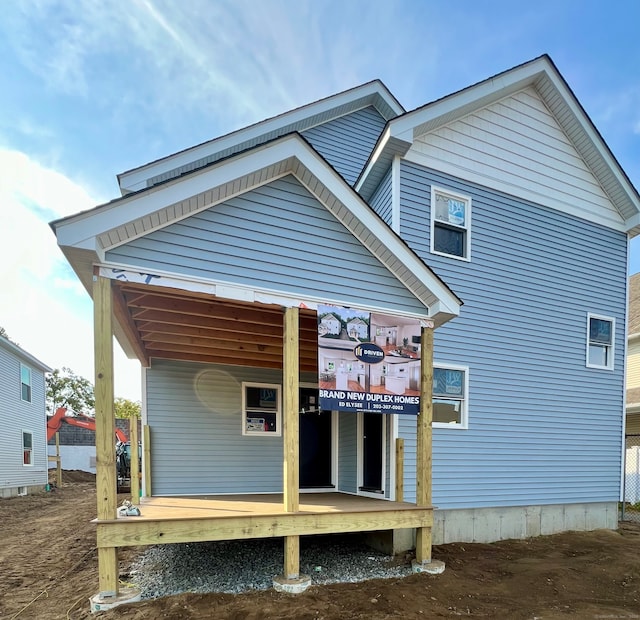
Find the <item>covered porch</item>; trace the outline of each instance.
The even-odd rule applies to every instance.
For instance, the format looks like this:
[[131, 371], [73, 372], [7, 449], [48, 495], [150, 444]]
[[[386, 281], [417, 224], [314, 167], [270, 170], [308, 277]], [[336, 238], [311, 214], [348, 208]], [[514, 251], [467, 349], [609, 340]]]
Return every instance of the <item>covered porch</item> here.
[[[443, 568], [431, 559], [431, 530], [433, 519], [431, 500], [431, 411], [433, 330], [426, 320], [421, 330], [422, 345], [420, 414], [417, 418], [416, 503], [409, 503], [342, 493], [300, 493], [299, 474], [299, 393], [301, 372], [317, 372], [317, 312], [292, 299], [281, 303], [248, 302], [222, 298], [199, 290], [186, 290], [181, 283], [160, 278], [157, 282], [123, 282], [119, 271], [95, 268], [93, 293], [95, 322], [97, 490], [98, 512], [96, 521], [100, 587], [98, 598], [103, 605], [119, 599], [118, 547], [187, 542], [277, 537], [284, 538], [284, 563], [282, 575], [274, 577], [274, 587], [291, 592], [303, 591], [312, 581], [300, 572], [300, 535], [416, 529], [416, 571], [439, 571]], [[132, 487], [132, 502], [140, 502], [141, 516], [118, 518], [113, 435], [113, 356], [112, 339], [114, 332], [134, 350], [144, 367], [149, 365], [152, 358], [276, 368], [282, 370], [282, 492], [278, 494], [175, 496], [153, 495], [152, 433], [146, 425], [143, 440], [143, 497], [138, 501], [136, 488]], [[402, 497], [402, 475], [395, 480], [398, 499]], [[136, 476], [132, 459], [132, 480]]]

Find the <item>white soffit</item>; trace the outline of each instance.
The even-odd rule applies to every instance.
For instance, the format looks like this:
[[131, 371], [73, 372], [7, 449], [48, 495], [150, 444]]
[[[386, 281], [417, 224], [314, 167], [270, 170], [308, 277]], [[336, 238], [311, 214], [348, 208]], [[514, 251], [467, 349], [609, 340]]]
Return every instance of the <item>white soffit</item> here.
[[595, 177], [625, 223], [623, 229], [633, 235], [640, 231], [640, 197], [586, 113], [548, 56], [538, 58], [391, 120], [355, 187], [365, 199], [369, 199], [383, 175], [394, 155], [405, 155], [416, 138], [426, 134], [528, 87], [533, 86], [553, 115]]
[[[430, 314], [440, 313], [443, 322], [459, 314], [461, 302], [453, 293], [370, 208], [316, 152], [299, 134], [292, 134], [226, 160], [139, 193], [124, 197], [95, 209], [53, 223], [60, 244], [70, 259], [74, 254], [69, 249], [93, 250], [102, 262], [106, 251], [154, 231], [288, 174], [293, 175], [430, 310]], [[78, 273], [82, 265], [73, 265]]]

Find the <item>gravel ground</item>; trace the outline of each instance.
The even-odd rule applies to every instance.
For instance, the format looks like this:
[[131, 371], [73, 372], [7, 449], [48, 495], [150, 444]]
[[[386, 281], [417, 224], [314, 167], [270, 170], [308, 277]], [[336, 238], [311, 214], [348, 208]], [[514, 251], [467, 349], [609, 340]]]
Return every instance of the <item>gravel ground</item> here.
[[[252, 590], [265, 590], [272, 587], [272, 579], [283, 573], [283, 539], [258, 539], [253, 540], [182, 544], [169, 544], [148, 548], [131, 567], [129, 581], [141, 590], [143, 600], [187, 592], [205, 593], [209, 592], [240, 593]], [[311, 576], [313, 584], [324, 584], [340, 582], [357, 582], [377, 578], [397, 578], [411, 574], [411, 565], [367, 547], [359, 536], [326, 536], [301, 539], [300, 573]]]

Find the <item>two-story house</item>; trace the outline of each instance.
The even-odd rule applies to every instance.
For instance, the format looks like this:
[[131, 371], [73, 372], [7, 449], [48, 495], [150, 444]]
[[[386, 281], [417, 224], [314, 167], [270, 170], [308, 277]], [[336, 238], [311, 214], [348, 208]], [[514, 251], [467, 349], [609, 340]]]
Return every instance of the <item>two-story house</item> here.
[[[546, 55], [407, 113], [381, 82], [373, 81], [118, 175], [122, 198], [52, 224], [60, 246], [94, 300], [96, 323], [96, 406], [98, 458], [98, 536], [101, 602], [117, 594], [117, 547], [125, 545], [283, 535], [286, 567], [280, 585], [298, 584], [299, 535], [348, 531], [391, 531], [385, 542], [395, 550], [416, 546], [416, 570], [432, 569], [431, 542], [484, 541], [617, 525], [623, 446], [626, 273], [629, 237], [640, 232], [640, 197], [551, 60]], [[146, 497], [136, 520], [116, 519], [115, 482], [99, 462], [111, 459], [112, 333], [143, 366], [144, 477]], [[348, 333], [325, 319], [356, 313], [371, 332], [356, 335], [360, 347], [351, 360]], [[324, 342], [322, 367], [318, 366], [319, 333]]]
[[44, 490], [48, 480], [48, 465], [46, 431], [45, 386], [45, 373], [52, 372], [50, 368], [7, 338], [0, 336], [0, 405], [2, 412], [3, 427], [0, 436], [0, 497], [5, 498]]

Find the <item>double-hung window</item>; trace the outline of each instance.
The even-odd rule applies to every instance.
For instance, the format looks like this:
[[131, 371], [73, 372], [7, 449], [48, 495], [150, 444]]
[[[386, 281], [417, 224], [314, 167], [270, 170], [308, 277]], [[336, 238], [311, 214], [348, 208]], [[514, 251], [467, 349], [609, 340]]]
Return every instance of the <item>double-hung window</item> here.
[[468, 367], [446, 364], [434, 364], [433, 377], [433, 426], [438, 427], [450, 427], [468, 428], [468, 378], [469, 372]]
[[613, 370], [614, 366], [614, 353], [615, 321], [613, 318], [592, 314], [588, 314], [587, 319], [587, 340], [586, 363], [587, 367], [606, 369]]
[[463, 260], [470, 260], [471, 198], [467, 196], [431, 186], [431, 252]]
[[32, 398], [31, 375], [31, 369], [26, 366], [21, 364], [20, 367], [21, 389], [21, 397], [22, 401], [31, 402]]

